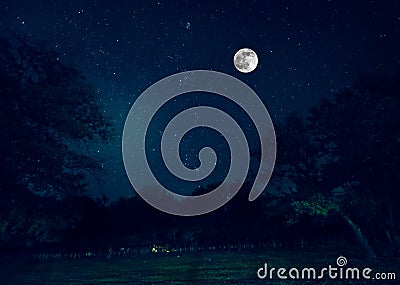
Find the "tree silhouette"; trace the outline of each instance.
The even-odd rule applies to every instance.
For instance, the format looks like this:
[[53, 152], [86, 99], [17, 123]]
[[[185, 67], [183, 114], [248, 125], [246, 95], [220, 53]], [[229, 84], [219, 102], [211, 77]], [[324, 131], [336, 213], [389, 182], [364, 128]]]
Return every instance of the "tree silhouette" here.
[[[399, 240], [393, 213], [394, 204], [400, 196], [395, 189], [399, 181], [399, 154], [398, 141], [400, 136], [399, 125], [399, 117], [396, 113], [400, 106], [398, 78], [384, 76], [372, 75], [367, 77], [362, 77], [355, 83], [353, 88], [336, 94], [334, 100], [324, 100], [317, 106], [311, 109], [311, 115], [308, 119], [308, 125], [310, 132], [310, 138], [316, 145], [316, 152], [308, 154], [314, 157], [317, 168], [317, 183], [318, 187], [310, 188], [305, 192], [304, 199], [293, 203], [297, 213], [326, 216], [331, 212], [339, 214], [347, 223], [366, 251], [368, 258], [375, 258], [375, 253], [371, 247], [365, 232], [373, 228], [373, 231], [379, 230], [383, 221], [387, 224], [387, 233], [394, 245]], [[386, 214], [381, 213], [381, 206], [388, 210]]]
[[[85, 190], [87, 173], [95, 174], [102, 170], [100, 159], [94, 157], [84, 146], [91, 142], [107, 142], [113, 133], [109, 118], [105, 116], [96, 100], [96, 92], [86, 81], [83, 75], [78, 71], [61, 63], [56, 53], [42, 43], [10, 33], [5, 33], [0, 39], [0, 155], [1, 165], [0, 198], [2, 202], [0, 225], [0, 236], [6, 233], [17, 235], [21, 231], [32, 236], [38, 241], [46, 240], [49, 230], [40, 233], [45, 227], [41, 223], [50, 228], [52, 223], [57, 227], [64, 227], [61, 217], [45, 214], [44, 202], [41, 209], [31, 203], [36, 199], [31, 196], [52, 197], [58, 201], [76, 196]], [[41, 218], [36, 219], [37, 212]], [[36, 225], [28, 227], [27, 224]], [[59, 217], [60, 221], [55, 222]]]

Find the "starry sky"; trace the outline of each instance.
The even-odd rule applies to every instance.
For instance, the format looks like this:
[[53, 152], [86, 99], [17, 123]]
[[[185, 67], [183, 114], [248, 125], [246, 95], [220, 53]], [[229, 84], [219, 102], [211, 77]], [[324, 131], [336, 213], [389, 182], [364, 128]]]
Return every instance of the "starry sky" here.
[[[12, 0], [0, 2], [0, 27], [17, 31], [48, 42], [60, 54], [60, 60], [83, 71], [98, 92], [99, 100], [105, 107], [104, 112], [113, 119], [116, 131], [114, 143], [93, 148], [94, 153], [107, 158], [104, 167], [108, 172], [100, 182], [93, 183], [91, 191], [94, 195], [105, 194], [112, 198], [132, 196], [133, 192], [123, 168], [121, 152], [121, 138], [124, 121], [135, 99], [149, 86], [164, 77], [182, 71], [200, 69], [220, 71], [235, 76], [250, 86], [261, 98], [267, 107], [273, 121], [277, 122], [290, 112], [306, 113], [308, 107], [318, 102], [321, 97], [328, 97], [349, 85], [360, 74], [368, 72], [379, 72], [390, 73], [398, 70], [400, 59], [400, 1], [341, 1], [329, 0], [295, 1], [170, 1], [163, 0], [115, 1]], [[259, 65], [254, 72], [247, 74], [238, 73], [233, 64], [233, 56], [237, 50], [244, 47], [252, 48], [258, 55]], [[217, 135], [213, 142], [220, 145], [224, 144]], [[196, 164], [195, 156], [188, 164]]]

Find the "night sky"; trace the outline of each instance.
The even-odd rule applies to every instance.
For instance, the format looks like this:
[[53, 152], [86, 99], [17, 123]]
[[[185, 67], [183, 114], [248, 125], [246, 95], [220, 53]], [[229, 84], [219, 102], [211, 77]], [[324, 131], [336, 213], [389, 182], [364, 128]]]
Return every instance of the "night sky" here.
[[[83, 71], [98, 92], [100, 101], [105, 107], [105, 111], [115, 121], [116, 137], [110, 145], [93, 148], [93, 152], [108, 159], [104, 166], [109, 173], [91, 187], [91, 191], [96, 195], [106, 194], [110, 197], [129, 196], [134, 193], [123, 168], [121, 150], [121, 138], [124, 121], [133, 102], [149, 86], [164, 77], [182, 71], [200, 69], [220, 71], [236, 77], [248, 84], [262, 98], [275, 124], [291, 111], [306, 113], [308, 107], [318, 102], [321, 97], [328, 97], [349, 85], [360, 74], [368, 72], [393, 73], [399, 65], [400, 1], [344, 1], [326, 0], [304, 1], [86, 1], [43, 0], [30, 1], [15, 0], [11, 1], [0, 1], [0, 24], [2, 28], [14, 30], [48, 42], [60, 55], [60, 60]], [[238, 73], [233, 64], [233, 56], [237, 50], [244, 47], [252, 48], [258, 55], [259, 65], [254, 72], [247, 74]], [[177, 110], [186, 104], [183, 99], [180, 104], [172, 104], [171, 108]], [[196, 157], [189, 154], [189, 166], [196, 163]], [[212, 142], [224, 146], [215, 133]], [[168, 118], [168, 109], [164, 118]]]

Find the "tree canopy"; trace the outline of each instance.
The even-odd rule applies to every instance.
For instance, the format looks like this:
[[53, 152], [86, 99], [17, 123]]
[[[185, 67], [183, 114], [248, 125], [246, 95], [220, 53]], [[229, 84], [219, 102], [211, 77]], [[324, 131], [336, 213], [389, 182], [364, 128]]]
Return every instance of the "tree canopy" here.
[[369, 257], [376, 256], [369, 245], [365, 232], [372, 231], [375, 236], [383, 235], [385, 231], [391, 241], [397, 241], [397, 249], [400, 244], [396, 230], [394, 208], [400, 197], [396, 187], [399, 183], [400, 133], [400, 118], [397, 113], [400, 107], [399, 93], [400, 93], [399, 76], [368, 75], [360, 77], [350, 89], [337, 93], [332, 100], [325, 99], [318, 105], [311, 109], [311, 115], [306, 122], [308, 136], [305, 138], [313, 146], [305, 155], [304, 166], [308, 160], [314, 162], [307, 167], [306, 175], [297, 183], [308, 184], [308, 187], [303, 187], [299, 200], [293, 203], [297, 212], [303, 214], [327, 216], [329, 212], [335, 212], [343, 217], [348, 223], [366, 250]]
[[[1, 167], [0, 196], [2, 206], [0, 212], [0, 242], [5, 236], [12, 237], [23, 231], [27, 234], [31, 233], [33, 240], [42, 240], [49, 232], [39, 223], [45, 223], [48, 228], [61, 227], [65, 219], [46, 213], [46, 203], [38, 202], [39, 197], [56, 199], [58, 202], [78, 195], [85, 191], [87, 174], [102, 171], [101, 160], [95, 157], [85, 145], [91, 141], [100, 141], [106, 144], [114, 132], [110, 120], [105, 115], [97, 100], [97, 94], [94, 88], [90, 85], [81, 72], [62, 63], [57, 54], [43, 43], [10, 33], [6, 33], [0, 39], [0, 153]], [[51, 219], [51, 222], [44, 222], [45, 217]], [[33, 205], [34, 200], [41, 205]]]

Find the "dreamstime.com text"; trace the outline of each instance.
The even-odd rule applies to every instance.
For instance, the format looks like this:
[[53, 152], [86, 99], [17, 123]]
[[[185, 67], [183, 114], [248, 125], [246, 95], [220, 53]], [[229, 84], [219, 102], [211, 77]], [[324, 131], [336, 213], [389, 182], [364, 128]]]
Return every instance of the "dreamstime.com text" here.
[[337, 265], [329, 265], [326, 267], [319, 269], [311, 267], [304, 267], [300, 269], [295, 267], [289, 268], [281, 267], [277, 268], [273, 267], [269, 267], [266, 262], [263, 267], [260, 267], [257, 271], [257, 275], [259, 279], [268, 279], [270, 280], [275, 279], [284, 280], [288, 279], [297, 280], [313, 280], [320, 279], [343, 280], [396, 280], [396, 274], [393, 272], [385, 273], [387, 272], [375, 272], [369, 267], [360, 268], [354, 267], [346, 267], [347, 263], [347, 259], [341, 255], [336, 261]]

